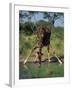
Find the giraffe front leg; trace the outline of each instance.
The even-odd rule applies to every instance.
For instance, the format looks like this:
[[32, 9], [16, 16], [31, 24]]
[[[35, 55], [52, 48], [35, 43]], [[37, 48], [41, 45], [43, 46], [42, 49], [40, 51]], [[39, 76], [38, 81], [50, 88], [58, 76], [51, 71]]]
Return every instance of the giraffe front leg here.
[[40, 47], [39, 50], [38, 55], [39, 63], [41, 66], [42, 54], [42, 47]]
[[48, 62], [51, 62], [50, 57], [50, 46], [48, 44], [47, 48], [48, 54]]
[[26, 63], [31, 55], [34, 51], [35, 50], [39, 47], [36, 46], [34, 47], [33, 47], [27, 58], [24, 60], [24, 65]]

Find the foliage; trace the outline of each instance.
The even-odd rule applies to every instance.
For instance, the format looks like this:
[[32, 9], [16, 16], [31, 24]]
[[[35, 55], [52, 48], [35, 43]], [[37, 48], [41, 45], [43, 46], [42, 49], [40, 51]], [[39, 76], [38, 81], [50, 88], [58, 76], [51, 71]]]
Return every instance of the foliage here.
[[36, 26], [35, 28], [34, 23], [30, 22], [31, 23], [28, 22], [24, 22], [26, 23], [20, 23], [19, 28], [20, 34], [21, 32], [25, 34], [23, 35], [32, 35], [32, 33], [36, 30]]
[[48, 23], [49, 21], [53, 26], [55, 22], [55, 21], [61, 17], [62, 15], [63, 17], [63, 13], [51, 12], [44, 12], [43, 15], [44, 13], [44, 18], [47, 18], [48, 19]]

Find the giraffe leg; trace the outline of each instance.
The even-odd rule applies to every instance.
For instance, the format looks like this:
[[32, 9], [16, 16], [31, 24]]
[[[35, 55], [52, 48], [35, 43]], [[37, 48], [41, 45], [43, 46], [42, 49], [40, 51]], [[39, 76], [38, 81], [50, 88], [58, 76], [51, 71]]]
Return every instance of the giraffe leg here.
[[36, 51], [35, 58], [35, 62], [38, 58], [38, 55]]
[[48, 56], [48, 62], [52, 61], [50, 59], [50, 45], [47, 46]]
[[57, 56], [54, 49], [53, 49], [51, 45], [50, 46], [51, 50], [53, 53], [53, 54], [57, 59], [60, 64], [62, 64], [62, 62]]
[[36, 46], [34, 47], [33, 47], [28, 56], [24, 61], [24, 65], [26, 63], [31, 55], [38, 47]]
[[41, 66], [42, 54], [42, 47], [40, 47], [39, 50], [38, 55], [39, 63]]
[[62, 64], [62, 61], [58, 58], [56, 54], [55, 55], [55, 56], [60, 64]]

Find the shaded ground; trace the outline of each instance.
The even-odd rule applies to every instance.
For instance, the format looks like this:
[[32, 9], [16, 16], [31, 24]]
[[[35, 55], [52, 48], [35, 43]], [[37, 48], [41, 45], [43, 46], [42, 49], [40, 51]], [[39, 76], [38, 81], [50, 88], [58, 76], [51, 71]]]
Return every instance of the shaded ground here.
[[55, 62], [51, 63], [48, 63], [47, 59], [44, 63], [43, 61], [40, 67], [39, 63], [37, 63], [29, 62], [24, 65], [21, 61], [19, 64], [19, 79], [23, 79], [36, 78], [44, 78], [49, 77], [47, 78], [52, 77], [63, 77], [64, 75], [64, 64], [61, 65], [57, 62], [53, 63]]

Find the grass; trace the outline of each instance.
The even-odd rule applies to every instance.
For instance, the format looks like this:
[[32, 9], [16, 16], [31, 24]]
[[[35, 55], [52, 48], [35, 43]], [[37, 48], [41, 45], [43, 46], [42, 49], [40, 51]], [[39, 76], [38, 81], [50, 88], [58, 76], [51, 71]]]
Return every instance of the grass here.
[[20, 71], [19, 69], [20, 73], [19, 78], [22, 79], [35, 78], [44, 78], [48, 77], [46, 78], [59, 77], [63, 77], [64, 75], [64, 65], [60, 65], [57, 63], [49, 63], [49, 65], [46, 61], [46, 63], [43, 63], [39, 68], [38, 64], [31, 63], [27, 63], [25, 67], [21, 62], [20, 65]]

